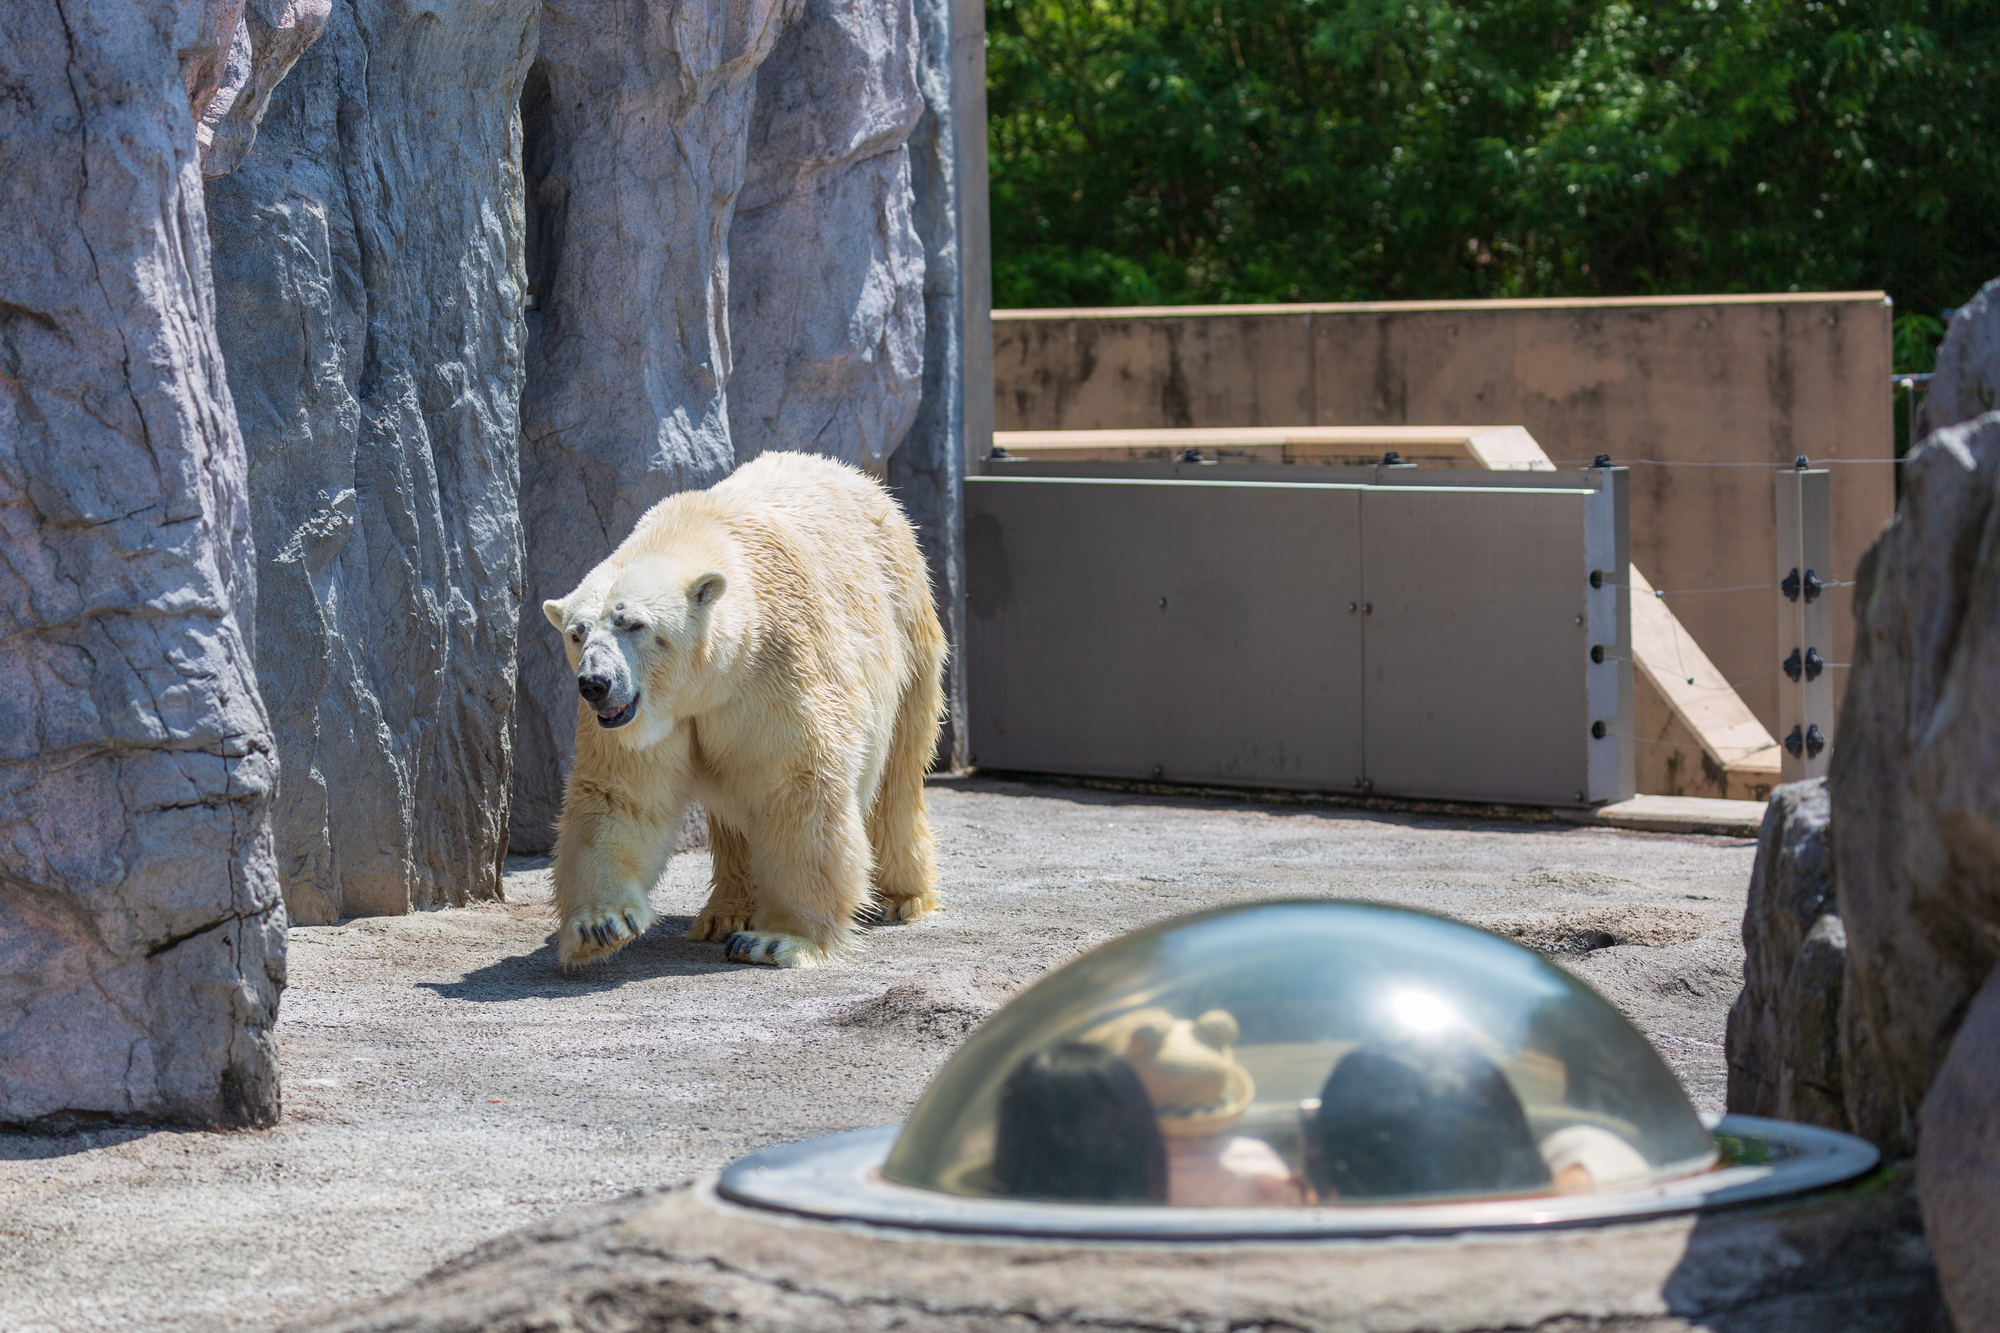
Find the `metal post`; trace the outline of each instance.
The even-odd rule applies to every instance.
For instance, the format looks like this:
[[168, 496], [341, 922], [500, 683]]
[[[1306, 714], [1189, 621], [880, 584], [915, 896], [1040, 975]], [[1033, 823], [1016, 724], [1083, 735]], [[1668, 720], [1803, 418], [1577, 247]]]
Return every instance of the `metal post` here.
[[1586, 562], [1590, 567], [1590, 592], [1586, 595], [1587, 637], [1592, 665], [1586, 668], [1587, 693], [1592, 721], [1588, 769], [1589, 803], [1623, 802], [1636, 794], [1636, 721], [1631, 616], [1628, 470], [1599, 459], [1599, 465], [1584, 471], [1600, 491], [1586, 511]]
[[1775, 490], [1779, 637], [1781, 776], [1787, 782], [1823, 776], [1828, 770], [1834, 738], [1834, 687], [1827, 656], [1831, 641], [1831, 600], [1823, 591], [1831, 580], [1829, 472], [1810, 468], [1802, 455], [1794, 468], [1777, 474]]

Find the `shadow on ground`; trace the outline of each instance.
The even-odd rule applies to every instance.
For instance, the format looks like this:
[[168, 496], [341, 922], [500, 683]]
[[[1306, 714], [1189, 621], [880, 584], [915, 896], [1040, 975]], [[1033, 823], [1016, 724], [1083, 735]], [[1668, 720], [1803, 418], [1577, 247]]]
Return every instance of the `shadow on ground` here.
[[470, 971], [454, 982], [418, 982], [417, 986], [444, 998], [472, 1002], [500, 1002], [534, 998], [558, 998], [614, 989], [628, 984], [669, 976], [694, 976], [737, 969], [722, 959], [720, 944], [685, 939], [692, 916], [662, 916], [644, 936], [609, 958], [566, 973], [559, 964], [553, 935], [533, 953], [506, 958]]

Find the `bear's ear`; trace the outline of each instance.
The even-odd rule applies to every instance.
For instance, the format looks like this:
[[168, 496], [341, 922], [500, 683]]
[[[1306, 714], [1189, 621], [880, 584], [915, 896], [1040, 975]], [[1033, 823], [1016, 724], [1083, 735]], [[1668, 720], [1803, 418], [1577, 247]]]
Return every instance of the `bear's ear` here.
[[1194, 1022], [1194, 1034], [1205, 1044], [1218, 1050], [1226, 1049], [1234, 1042], [1239, 1034], [1238, 1023], [1230, 1013], [1218, 1009], [1205, 1012]]
[[720, 598], [726, 588], [726, 578], [720, 571], [711, 571], [704, 574], [694, 581], [689, 590], [689, 598], [692, 603], [703, 606], [712, 604]]
[[565, 608], [563, 602], [556, 600], [547, 600], [542, 604], [542, 609], [546, 618], [559, 632], [564, 630], [564, 620]]

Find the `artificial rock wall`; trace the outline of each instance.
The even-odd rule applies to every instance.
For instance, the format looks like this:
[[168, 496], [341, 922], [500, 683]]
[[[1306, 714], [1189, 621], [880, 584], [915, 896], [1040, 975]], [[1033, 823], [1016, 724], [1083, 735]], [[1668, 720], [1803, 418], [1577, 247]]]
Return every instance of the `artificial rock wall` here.
[[[228, 120], [246, 138], [256, 118], [235, 104], [283, 62], [249, 40], [252, 20], [268, 40], [272, 7], [224, 0], [17, 0], [0, 14], [0, 179], [9, 243], [0, 253], [0, 1122], [90, 1117], [264, 1124], [279, 1111], [272, 1025], [283, 977], [285, 921], [271, 843], [272, 737], [252, 669], [255, 576], [243, 446], [215, 334], [197, 122]], [[310, 5], [275, 15], [294, 39], [313, 26]]]
[[259, 565], [258, 678], [276, 733], [280, 770], [274, 812], [279, 868], [292, 919], [308, 924], [497, 896], [505, 842], [522, 563], [517, 441], [523, 380], [522, 189], [517, 106], [535, 44], [537, 0], [337, 0], [324, 35], [275, 91], [256, 142], [238, 170], [208, 183], [220, 337], [249, 455], [250, 496]]
[[1960, 1329], [2000, 1328], [2000, 883], [2000, 410], [2000, 280], [1959, 310], [1947, 334], [1924, 415], [1930, 432], [1906, 464], [1905, 493], [1896, 516], [1861, 562], [1856, 593], [1855, 657], [1825, 795], [1813, 783], [1782, 787], [1772, 799], [1746, 917], [1746, 988], [1730, 1018], [1730, 1109], [1804, 1118], [1861, 1133], [1895, 1156], [1915, 1152], [1926, 1227], [1948, 1303]]

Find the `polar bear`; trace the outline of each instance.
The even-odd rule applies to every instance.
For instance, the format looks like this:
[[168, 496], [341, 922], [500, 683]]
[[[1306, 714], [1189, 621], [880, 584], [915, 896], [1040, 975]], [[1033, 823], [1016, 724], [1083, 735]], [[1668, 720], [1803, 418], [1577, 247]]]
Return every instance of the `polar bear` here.
[[567, 782], [554, 864], [559, 959], [566, 968], [618, 951], [654, 923], [647, 894], [663, 872], [685, 806], [697, 799], [707, 812], [714, 869], [711, 893], [688, 938], [723, 941], [729, 960], [784, 968], [833, 961], [871, 903], [885, 921], [914, 921], [937, 910], [935, 855], [922, 789], [939, 733], [945, 645], [915, 534], [883, 487], [846, 463], [795, 453], [766, 453], [708, 491], [678, 494], [649, 509], [626, 540], [566, 597], [543, 604], [546, 617], [563, 634], [580, 693], [575, 764]]

